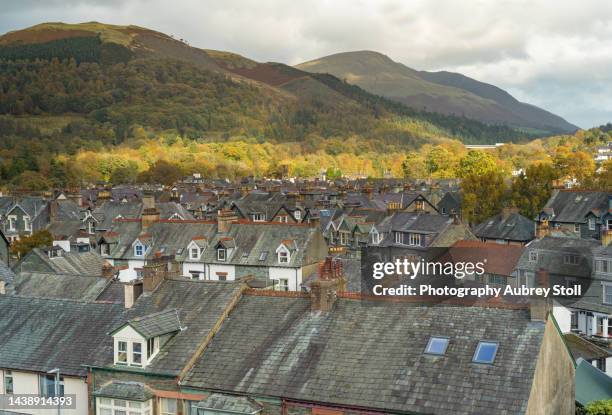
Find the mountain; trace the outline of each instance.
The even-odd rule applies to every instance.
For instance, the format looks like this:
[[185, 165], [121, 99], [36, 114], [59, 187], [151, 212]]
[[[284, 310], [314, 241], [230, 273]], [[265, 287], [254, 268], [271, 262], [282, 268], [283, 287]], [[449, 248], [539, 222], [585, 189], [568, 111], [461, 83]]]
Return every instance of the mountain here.
[[416, 109], [452, 115], [459, 115], [492, 124], [502, 124], [517, 128], [540, 131], [542, 133], [558, 133], [573, 132], [579, 128], [560, 117], [535, 106], [518, 101], [507, 92], [495, 86], [475, 80], [461, 74], [443, 71], [439, 72], [418, 71], [394, 61], [385, 55], [370, 51], [358, 51], [335, 54], [296, 65], [296, 68], [313, 73], [328, 73], [375, 94], [381, 95]]
[[[280, 63], [260, 63], [230, 52], [207, 50], [192, 47], [183, 40], [152, 30], [135, 26], [120, 26], [90, 22], [80, 24], [46, 23], [0, 36], [0, 150], [7, 149], [27, 157], [33, 145], [41, 152], [74, 152], [83, 147], [100, 149], [100, 145], [117, 145], [127, 140], [158, 136], [175, 136], [212, 141], [246, 137], [260, 141], [289, 142], [353, 136], [414, 147], [443, 138], [454, 138], [471, 143], [490, 143], [529, 138], [529, 134], [510, 127], [486, 124], [464, 117], [417, 110], [367, 91], [328, 74], [312, 73]], [[18, 170], [32, 161], [28, 160], [21, 164]]]

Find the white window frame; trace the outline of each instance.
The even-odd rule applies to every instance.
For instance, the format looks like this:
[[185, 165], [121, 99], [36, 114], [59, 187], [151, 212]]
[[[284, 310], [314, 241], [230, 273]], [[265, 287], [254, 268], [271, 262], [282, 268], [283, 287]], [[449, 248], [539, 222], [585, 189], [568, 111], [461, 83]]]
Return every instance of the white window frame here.
[[299, 221], [300, 219], [301, 221], [301, 211], [297, 210], [295, 211], [294, 212], [294, 218]]
[[276, 280], [275, 281], [274, 286], [274, 290], [277, 291], [289, 292], [289, 288], [288, 279], [284, 278], [280, 278]]
[[529, 262], [537, 262], [538, 258], [538, 252], [534, 250], [533, 250], [529, 252]]
[[15, 222], [17, 219], [16, 215], [8, 215], [7, 217], [9, 224], [9, 231], [16, 231], [15, 224]]
[[254, 222], [265, 222], [266, 219], [265, 214], [261, 213], [256, 213], [252, 215], [253, 221]]
[[[139, 257], [140, 257], [144, 256], [145, 248], [141, 243], [137, 243], [134, 247], [134, 256]], [[138, 249], [139, 247], [141, 251], [139, 255], [138, 251]]]
[[[115, 338], [114, 345], [114, 361], [115, 365], [123, 366], [140, 367], [145, 367], [148, 362], [146, 355], [147, 351], [145, 349], [147, 345], [146, 341], [124, 338]], [[121, 353], [119, 346], [122, 342], [126, 344], [126, 349], [123, 353], [125, 353], [126, 357], [125, 361], [119, 361], [119, 353]], [[135, 352], [134, 344], [140, 344], [140, 352]], [[134, 358], [135, 355], [140, 355], [140, 363], [136, 362]]]
[[[602, 296], [603, 296], [602, 300], [603, 304], [610, 305], [612, 305], [612, 283], [610, 283], [602, 282]], [[607, 301], [607, 297], [609, 297], [609, 301]]]
[[[117, 339], [115, 347], [115, 364], [122, 365], [128, 365], [129, 359], [129, 341], [127, 340], [121, 339]], [[122, 344], [126, 345], [125, 346], [125, 350], [120, 350], [119, 346]], [[120, 353], [124, 353], [125, 358], [124, 359], [120, 359]]]
[[[131, 343], [131, 357], [130, 355], [131, 364], [129, 365], [140, 367], [144, 366], [145, 359], [143, 357], [143, 342], [133, 341]], [[139, 345], [140, 347], [140, 351], [138, 352], [135, 351], [135, 345]], [[137, 362], [136, 363], [135, 356], [139, 356], [139, 362]]]
[[195, 260], [199, 259], [200, 253], [200, 249], [197, 247], [191, 247], [190, 250], [190, 259]]
[[290, 261], [290, 255], [289, 251], [285, 248], [281, 247], [278, 252], [278, 263], [281, 264], [288, 264]]
[[339, 231], [339, 243], [344, 246], [348, 245], [348, 234], [345, 232]]
[[144, 402], [110, 398], [104, 397], [97, 397], [97, 402], [96, 409], [97, 415], [151, 415], [152, 411], [151, 410], [152, 405], [150, 399]]
[[380, 242], [380, 235], [376, 230], [372, 231], [372, 242], [374, 245], [378, 245]]
[[[173, 398], [165, 398], [161, 397], [159, 401], [159, 411], [160, 415], [176, 415], [178, 412], [178, 400]], [[174, 411], [169, 410], [167, 405], [169, 402], [173, 402], [174, 406]]]
[[592, 231], [596, 229], [596, 225], [595, 218], [591, 217], [589, 217], [588, 220], [588, 229]]
[[404, 233], [402, 232], [396, 231], [395, 234], [395, 243], [398, 244], [404, 244]]
[[217, 250], [217, 260], [221, 262], [226, 262], [227, 258], [227, 252], [226, 248], [220, 247]]
[[31, 223], [30, 218], [29, 216], [23, 216], [24, 226], [24, 230], [30, 232], [32, 231]]
[[[7, 395], [11, 395], [14, 394], [14, 377], [12, 371], [13, 370], [4, 370], [3, 373], [3, 394]], [[10, 392], [8, 386], [9, 382], [8, 379], [10, 379], [10, 383], [11, 387]]]
[[421, 246], [422, 239], [422, 235], [417, 233], [410, 233], [409, 236], [409, 244], [407, 245], [414, 246]]
[[100, 250], [101, 256], [109, 256], [110, 254], [110, 245], [107, 243], [101, 243], [100, 246]]

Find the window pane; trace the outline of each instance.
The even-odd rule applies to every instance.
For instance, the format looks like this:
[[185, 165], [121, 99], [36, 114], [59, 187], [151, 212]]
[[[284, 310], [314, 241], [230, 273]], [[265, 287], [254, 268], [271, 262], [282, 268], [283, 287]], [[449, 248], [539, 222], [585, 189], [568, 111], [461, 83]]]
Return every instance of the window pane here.
[[120, 407], [125, 407], [126, 405], [126, 401], [124, 400], [119, 400], [115, 399], [114, 401], [114, 405]]
[[141, 408], [141, 402], [133, 401], [129, 401], [129, 407], [132, 408]]
[[498, 346], [497, 343], [487, 342], [479, 342], [473, 360], [474, 362], [485, 363], [492, 363], [494, 360]]
[[100, 415], [112, 415], [112, 410], [109, 408], [100, 407]]
[[111, 406], [112, 404], [111, 399], [107, 398], [100, 398], [100, 401], [99, 401], [101, 405]]
[[443, 355], [445, 352], [448, 345], [449, 340], [446, 338], [431, 337], [433, 338], [430, 338], [426, 348], [425, 353]]

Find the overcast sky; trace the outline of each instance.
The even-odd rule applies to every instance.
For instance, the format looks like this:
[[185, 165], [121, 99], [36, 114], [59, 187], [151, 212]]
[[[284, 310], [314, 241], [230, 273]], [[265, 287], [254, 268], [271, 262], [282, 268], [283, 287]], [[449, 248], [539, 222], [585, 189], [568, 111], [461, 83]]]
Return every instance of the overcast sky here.
[[415, 69], [455, 71], [504, 88], [519, 99], [551, 111], [584, 128], [612, 121], [612, 2], [605, 0], [525, 0], [462, 0], [299, 0], [222, 0], [216, 1], [194, 0], [0, 0], [0, 33], [11, 31], [47, 21], [79, 22], [96, 20], [107, 23], [140, 25], [185, 39], [193, 46], [232, 51], [259, 61], [277, 61], [293, 64], [338, 52], [365, 49], [379, 51]]

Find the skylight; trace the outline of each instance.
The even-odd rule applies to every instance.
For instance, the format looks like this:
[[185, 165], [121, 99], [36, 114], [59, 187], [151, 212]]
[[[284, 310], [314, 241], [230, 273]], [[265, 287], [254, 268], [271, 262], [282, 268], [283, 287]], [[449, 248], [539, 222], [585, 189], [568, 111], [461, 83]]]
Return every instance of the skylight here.
[[480, 363], [492, 364], [495, 358], [497, 351], [498, 347], [498, 343], [485, 341], [480, 341], [477, 347], [473, 357], [473, 362]]
[[259, 257], [259, 261], [265, 261], [267, 257], [268, 253], [268, 251], [265, 251], [261, 252], [261, 253]]
[[449, 339], [444, 337], [431, 337], [429, 340], [425, 350], [425, 354], [444, 355], [448, 346]]

